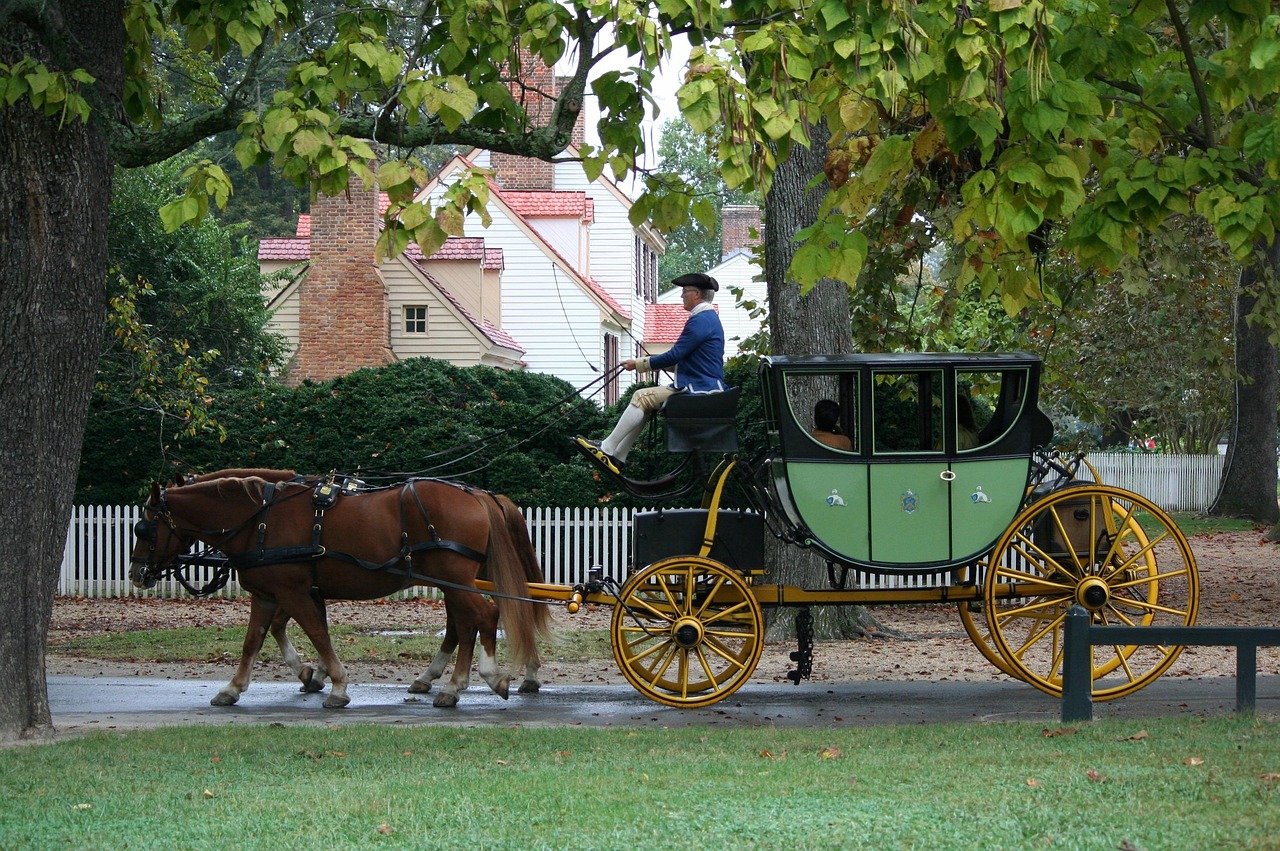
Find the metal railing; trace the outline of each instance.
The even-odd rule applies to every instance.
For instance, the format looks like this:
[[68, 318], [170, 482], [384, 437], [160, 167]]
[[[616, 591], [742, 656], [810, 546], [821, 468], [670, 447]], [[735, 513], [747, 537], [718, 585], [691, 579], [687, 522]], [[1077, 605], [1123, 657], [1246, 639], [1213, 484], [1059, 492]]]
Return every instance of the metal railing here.
[[1068, 610], [1064, 628], [1062, 720], [1068, 722], [1092, 720], [1092, 646], [1099, 645], [1235, 646], [1237, 653], [1236, 690], [1236, 711], [1243, 713], [1253, 713], [1256, 703], [1257, 647], [1262, 646], [1280, 646], [1280, 627], [1151, 626], [1112, 626], [1092, 625], [1090, 613], [1083, 606], [1075, 605]]

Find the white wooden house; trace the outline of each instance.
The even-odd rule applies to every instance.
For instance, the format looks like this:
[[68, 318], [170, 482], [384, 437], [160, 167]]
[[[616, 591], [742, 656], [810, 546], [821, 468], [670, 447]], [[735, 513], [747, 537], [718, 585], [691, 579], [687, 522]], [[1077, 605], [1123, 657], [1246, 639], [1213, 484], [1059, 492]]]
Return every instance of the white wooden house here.
[[[652, 228], [631, 226], [628, 216], [632, 201], [607, 177], [588, 182], [578, 163], [540, 164], [538, 188], [506, 189], [502, 185], [504, 163], [492, 166], [488, 152], [478, 151], [451, 159], [420, 194], [435, 197], [463, 167], [495, 167], [489, 227], [468, 219], [465, 238], [452, 239], [432, 257], [423, 257], [414, 245], [400, 257], [375, 263], [372, 256], [377, 229], [366, 230], [368, 261], [328, 277], [342, 279], [328, 299], [330, 313], [343, 314], [342, 285], [367, 268], [378, 280], [363, 289], [363, 299], [384, 299], [385, 342], [389, 360], [428, 355], [463, 365], [482, 363], [504, 368], [526, 368], [556, 375], [580, 388], [638, 353], [644, 334], [645, 307], [657, 297], [657, 260], [666, 243]], [[307, 322], [303, 296], [309, 278], [317, 277], [316, 253], [331, 247], [311, 240], [315, 216], [339, 215], [363, 221], [366, 204], [355, 192], [346, 207], [341, 199], [317, 201], [313, 217], [302, 216], [295, 237], [261, 240], [258, 258], [264, 274], [287, 269], [293, 273], [267, 293], [275, 330], [285, 335], [297, 352], [291, 372], [295, 377], [331, 378], [300, 350]], [[614, 402], [634, 377], [625, 372], [606, 387], [591, 388], [600, 402]], [[329, 327], [342, 321], [339, 315], [318, 320]], [[313, 307], [309, 324], [318, 322]], [[376, 205], [384, 211], [384, 196]]]

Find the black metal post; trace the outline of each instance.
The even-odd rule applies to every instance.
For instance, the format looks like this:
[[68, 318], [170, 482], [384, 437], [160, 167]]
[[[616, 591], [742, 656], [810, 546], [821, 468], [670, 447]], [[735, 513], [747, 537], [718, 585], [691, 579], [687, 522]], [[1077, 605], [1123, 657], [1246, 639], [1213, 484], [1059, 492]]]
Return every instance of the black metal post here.
[[1072, 605], [1068, 611], [1064, 627], [1064, 645], [1062, 719], [1064, 723], [1092, 720], [1092, 646], [1088, 635], [1091, 617], [1088, 611], [1080, 605]]

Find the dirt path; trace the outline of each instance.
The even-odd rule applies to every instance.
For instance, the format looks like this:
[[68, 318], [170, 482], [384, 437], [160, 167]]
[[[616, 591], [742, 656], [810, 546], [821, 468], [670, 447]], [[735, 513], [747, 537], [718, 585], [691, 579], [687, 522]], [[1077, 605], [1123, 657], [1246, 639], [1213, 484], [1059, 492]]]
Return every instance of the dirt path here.
[[[226, 680], [232, 675], [248, 613], [248, 600], [221, 600], [117, 598], [104, 599], [58, 598], [54, 603], [47, 670], [50, 675], [123, 676]], [[813, 680], [840, 682], [874, 680], [990, 681], [1005, 678], [976, 649], [965, 633], [954, 605], [880, 607], [871, 611], [885, 624], [914, 636], [912, 641], [875, 640], [820, 642], [814, 653]], [[1257, 532], [1233, 532], [1192, 538], [1201, 579], [1200, 624], [1213, 625], [1273, 626], [1280, 623], [1280, 547], [1263, 542]], [[162, 664], [141, 660], [125, 663], [63, 656], [56, 646], [71, 637], [136, 630], [172, 628], [184, 626], [221, 626], [235, 629], [214, 662]], [[558, 631], [593, 630], [591, 638], [600, 642], [599, 658], [584, 662], [557, 659], [553, 650], [543, 673], [544, 682], [625, 684], [608, 651], [609, 610], [598, 609], [573, 615], [561, 612], [556, 617]], [[413, 628], [434, 632], [444, 627], [443, 607], [428, 600], [330, 604], [330, 622], [366, 629]], [[350, 650], [341, 650], [353, 681], [409, 682], [424, 666], [418, 661], [361, 658]], [[1187, 648], [1166, 676], [1234, 675], [1235, 651], [1229, 648]], [[793, 643], [768, 643], [752, 681], [785, 682]], [[1259, 648], [1258, 673], [1280, 675], [1280, 648]], [[254, 676], [267, 679], [290, 679], [282, 664], [263, 662]]]

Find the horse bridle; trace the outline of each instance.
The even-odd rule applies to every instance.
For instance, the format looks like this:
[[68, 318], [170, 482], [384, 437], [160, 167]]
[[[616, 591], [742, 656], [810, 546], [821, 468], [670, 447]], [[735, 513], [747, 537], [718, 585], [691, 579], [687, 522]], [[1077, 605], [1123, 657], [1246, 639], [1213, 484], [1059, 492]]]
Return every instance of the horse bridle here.
[[[214, 581], [203, 588], [197, 589], [187, 582], [181, 571], [183, 558], [199, 532], [215, 532], [231, 537], [253, 519], [252, 516], [235, 529], [202, 530], [197, 528], [184, 529], [175, 522], [167, 502], [167, 489], [162, 487], [158, 489], [158, 504], [153, 506], [150, 500], [143, 507], [143, 517], [134, 524], [133, 531], [137, 539], [147, 542], [148, 548], [145, 561], [140, 562], [138, 573], [142, 580], [153, 584], [172, 574], [187, 591], [197, 596], [204, 596], [225, 586], [230, 574], [230, 570], [223, 571], [224, 556], [211, 562], [206, 556], [188, 559], [194, 563], [214, 563], [218, 570]], [[157, 563], [155, 555], [158, 544], [158, 531], [160, 522], [182, 544], [177, 553], [163, 565]], [[217, 552], [217, 546], [209, 546], [205, 552]]]

